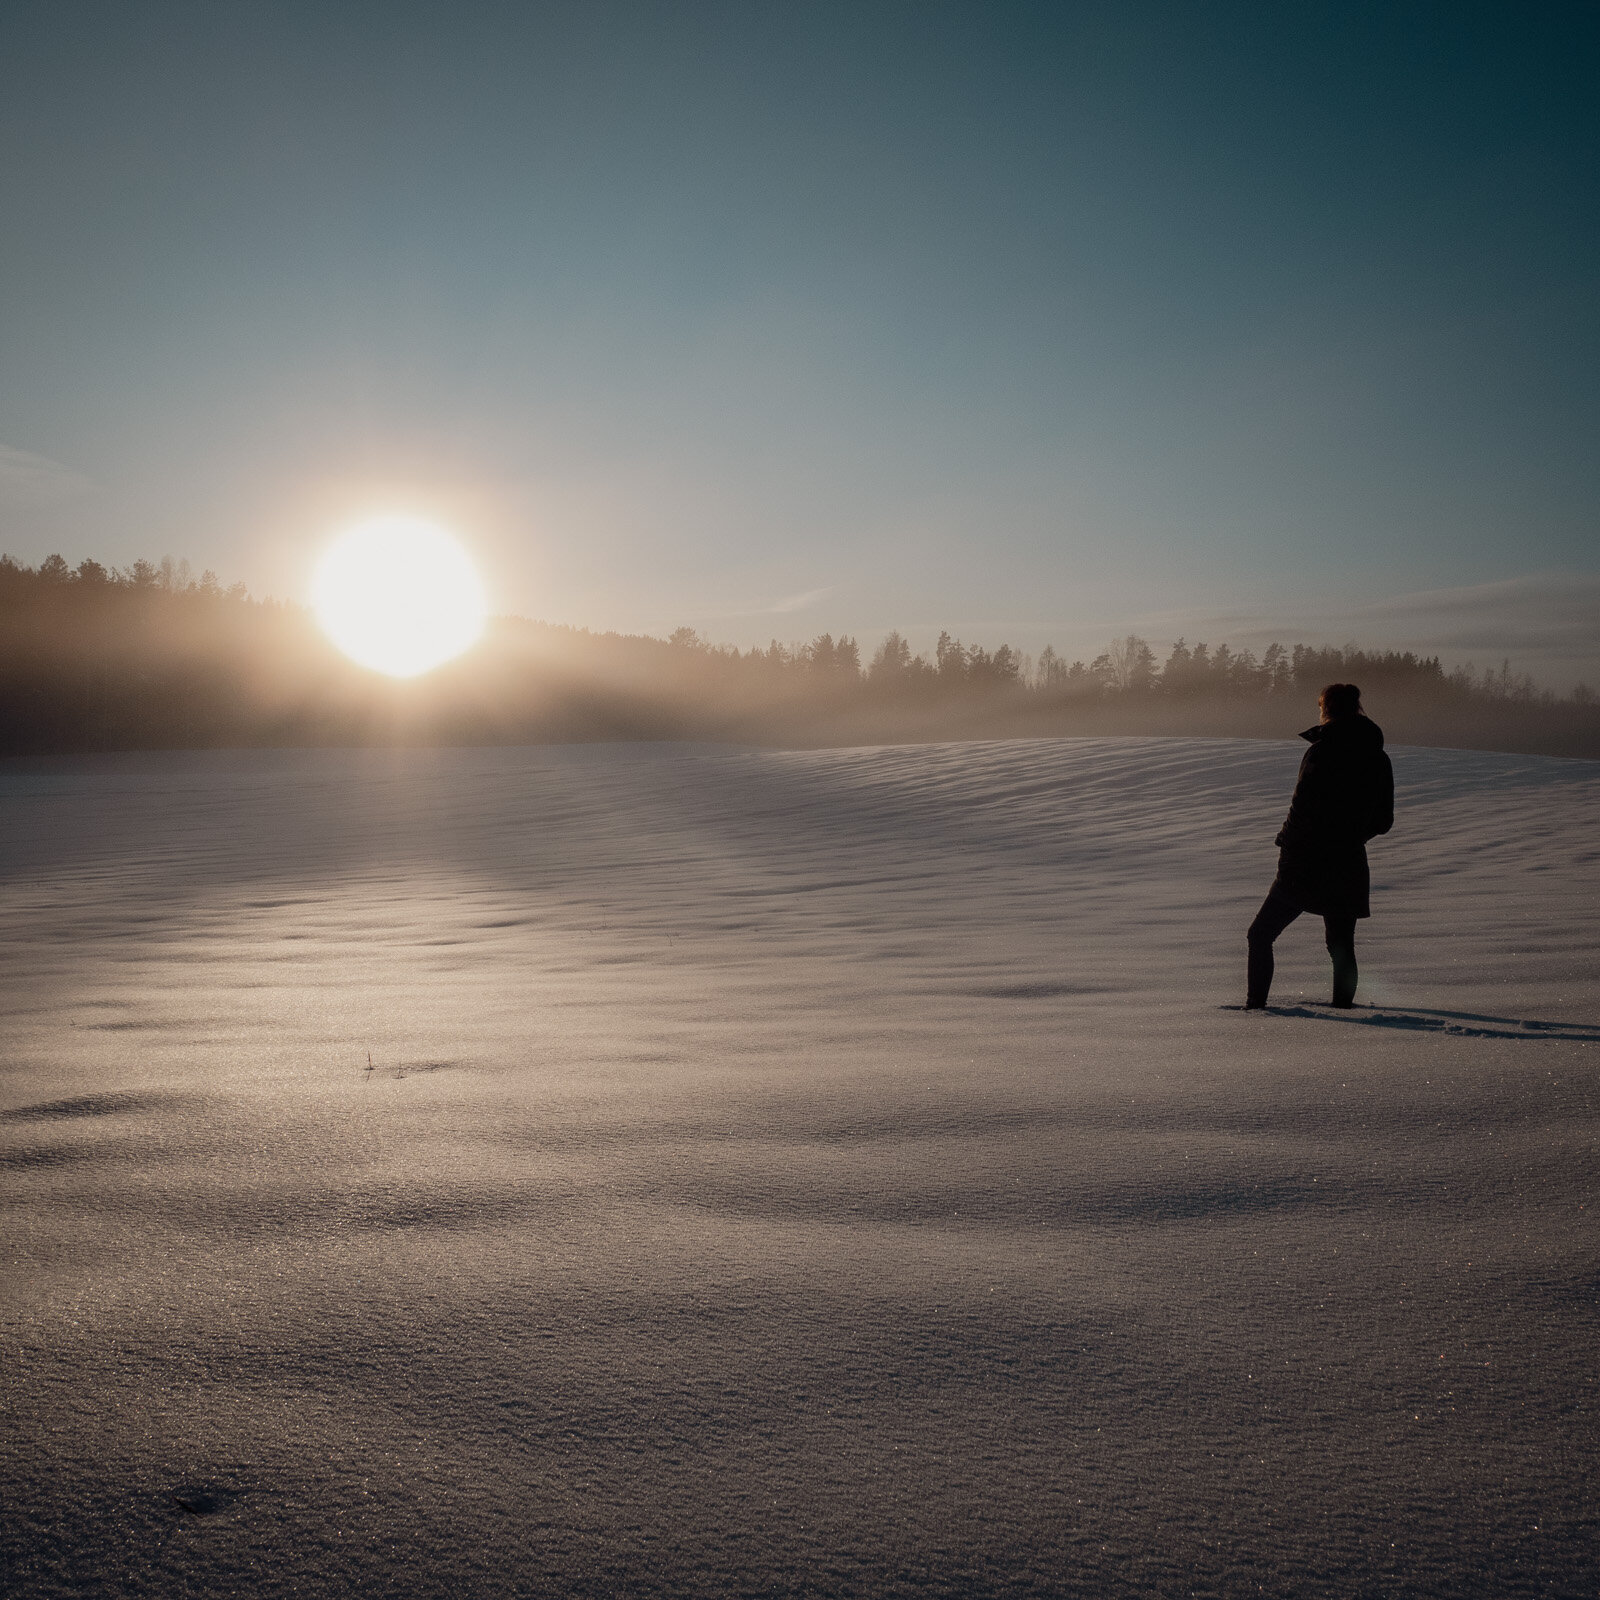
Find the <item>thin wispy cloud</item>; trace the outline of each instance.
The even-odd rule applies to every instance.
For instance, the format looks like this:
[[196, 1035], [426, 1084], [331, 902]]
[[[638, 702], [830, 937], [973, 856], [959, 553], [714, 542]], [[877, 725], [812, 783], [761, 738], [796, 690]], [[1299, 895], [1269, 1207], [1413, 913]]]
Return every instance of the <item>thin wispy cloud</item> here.
[[1600, 576], [1546, 573], [1468, 586], [1423, 591], [1379, 603], [1370, 608], [1374, 620], [1394, 618], [1418, 628], [1441, 646], [1469, 649], [1536, 649], [1550, 654], [1600, 654]]
[[712, 609], [695, 608], [692, 619], [696, 626], [717, 626], [775, 616], [788, 616], [812, 609], [834, 592], [830, 586], [794, 593], [772, 601]]
[[827, 597], [832, 591], [831, 586], [801, 592], [785, 597], [765, 608], [759, 614], [785, 614], [808, 610]]
[[0, 444], [0, 498], [30, 504], [47, 504], [69, 499], [92, 489], [93, 483], [88, 477], [72, 468], [40, 454]]

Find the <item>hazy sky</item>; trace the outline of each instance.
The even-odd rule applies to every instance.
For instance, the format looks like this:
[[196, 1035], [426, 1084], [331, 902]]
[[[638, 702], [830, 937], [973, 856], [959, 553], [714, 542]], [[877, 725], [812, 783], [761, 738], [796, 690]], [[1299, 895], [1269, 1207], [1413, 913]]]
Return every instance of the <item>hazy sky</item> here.
[[0, 4], [0, 547], [24, 559], [180, 555], [260, 591], [303, 597], [312, 556], [329, 533], [368, 509], [427, 511], [458, 528], [485, 565], [500, 610], [661, 633], [685, 622], [737, 643], [842, 631], [1088, 648], [1111, 632], [1429, 643], [1453, 659], [1510, 655], [1559, 683], [1600, 669], [1600, 14], [1595, 4], [1138, 4], [471, 4], [85, 4]]

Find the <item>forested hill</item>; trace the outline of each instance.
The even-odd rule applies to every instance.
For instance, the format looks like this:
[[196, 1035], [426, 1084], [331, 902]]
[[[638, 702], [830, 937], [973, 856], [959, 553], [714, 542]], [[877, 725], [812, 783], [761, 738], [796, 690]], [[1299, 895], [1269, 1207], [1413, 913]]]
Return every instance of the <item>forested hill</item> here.
[[137, 562], [125, 571], [52, 557], [34, 569], [0, 557], [0, 755], [144, 748], [399, 742], [487, 743], [609, 739], [701, 739], [804, 745], [1091, 734], [1167, 733], [1287, 737], [1315, 717], [1315, 694], [1327, 681], [1356, 681], [1390, 741], [1600, 758], [1600, 707], [1587, 689], [1558, 699], [1506, 665], [1481, 673], [1413, 653], [1273, 645], [1260, 654], [1180, 640], [1161, 657], [1137, 636], [1118, 640], [1091, 662], [966, 645], [946, 634], [927, 658], [893, 632], [865, 656], [855, 639], [822, 634], [808, 642], [743, 651], [711, 644], [684, 628], [667, 640], [587, 631], [501, 617], [469, 654], [421, 679], [395, 683], [349, 663], [332, 648], [303, 607], [250, 597], [174, 562]]

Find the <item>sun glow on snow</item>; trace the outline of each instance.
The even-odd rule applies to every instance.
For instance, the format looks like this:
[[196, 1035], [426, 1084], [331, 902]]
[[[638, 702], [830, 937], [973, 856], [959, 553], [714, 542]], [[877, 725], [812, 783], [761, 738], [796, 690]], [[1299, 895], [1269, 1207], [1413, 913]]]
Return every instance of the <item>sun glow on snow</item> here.
[[340, 649], [358, 663], [398, 678], [414, 677], [466, 651], [482, 634], [487, 611], [483, 585], [467, 553], [449, 533], [434, 524], [407, 517], [383, 517], [366, 522], [341, 535], [319, 562], [312, 585], [313, 606], [321, 626]]

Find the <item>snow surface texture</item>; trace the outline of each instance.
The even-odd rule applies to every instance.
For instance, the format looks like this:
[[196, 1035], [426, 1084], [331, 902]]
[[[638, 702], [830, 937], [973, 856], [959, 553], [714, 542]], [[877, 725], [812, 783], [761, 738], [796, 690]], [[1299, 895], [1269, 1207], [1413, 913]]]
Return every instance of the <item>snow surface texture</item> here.
[[1, 1084], [0, 1589], [22, 1596], [978, 1595], [1592, 1596], [1598, 1587], [1596, 1470], [1600, 765], [1437, 750], [1397, 750], [1398, 826], [1373, 848], [1376, 917], [1359, 932], [1365, 1010], [1329, 1012], [1320, 923], [1305, 918], [1282, 937], [1274, 1012], [1240, 1012], [1246, 924], [1266, 889], [1299, 744], [1111, 738], [790, 753], [682, 746], [155, 755], [6, 768], [0, 776], [4, 1038]]

